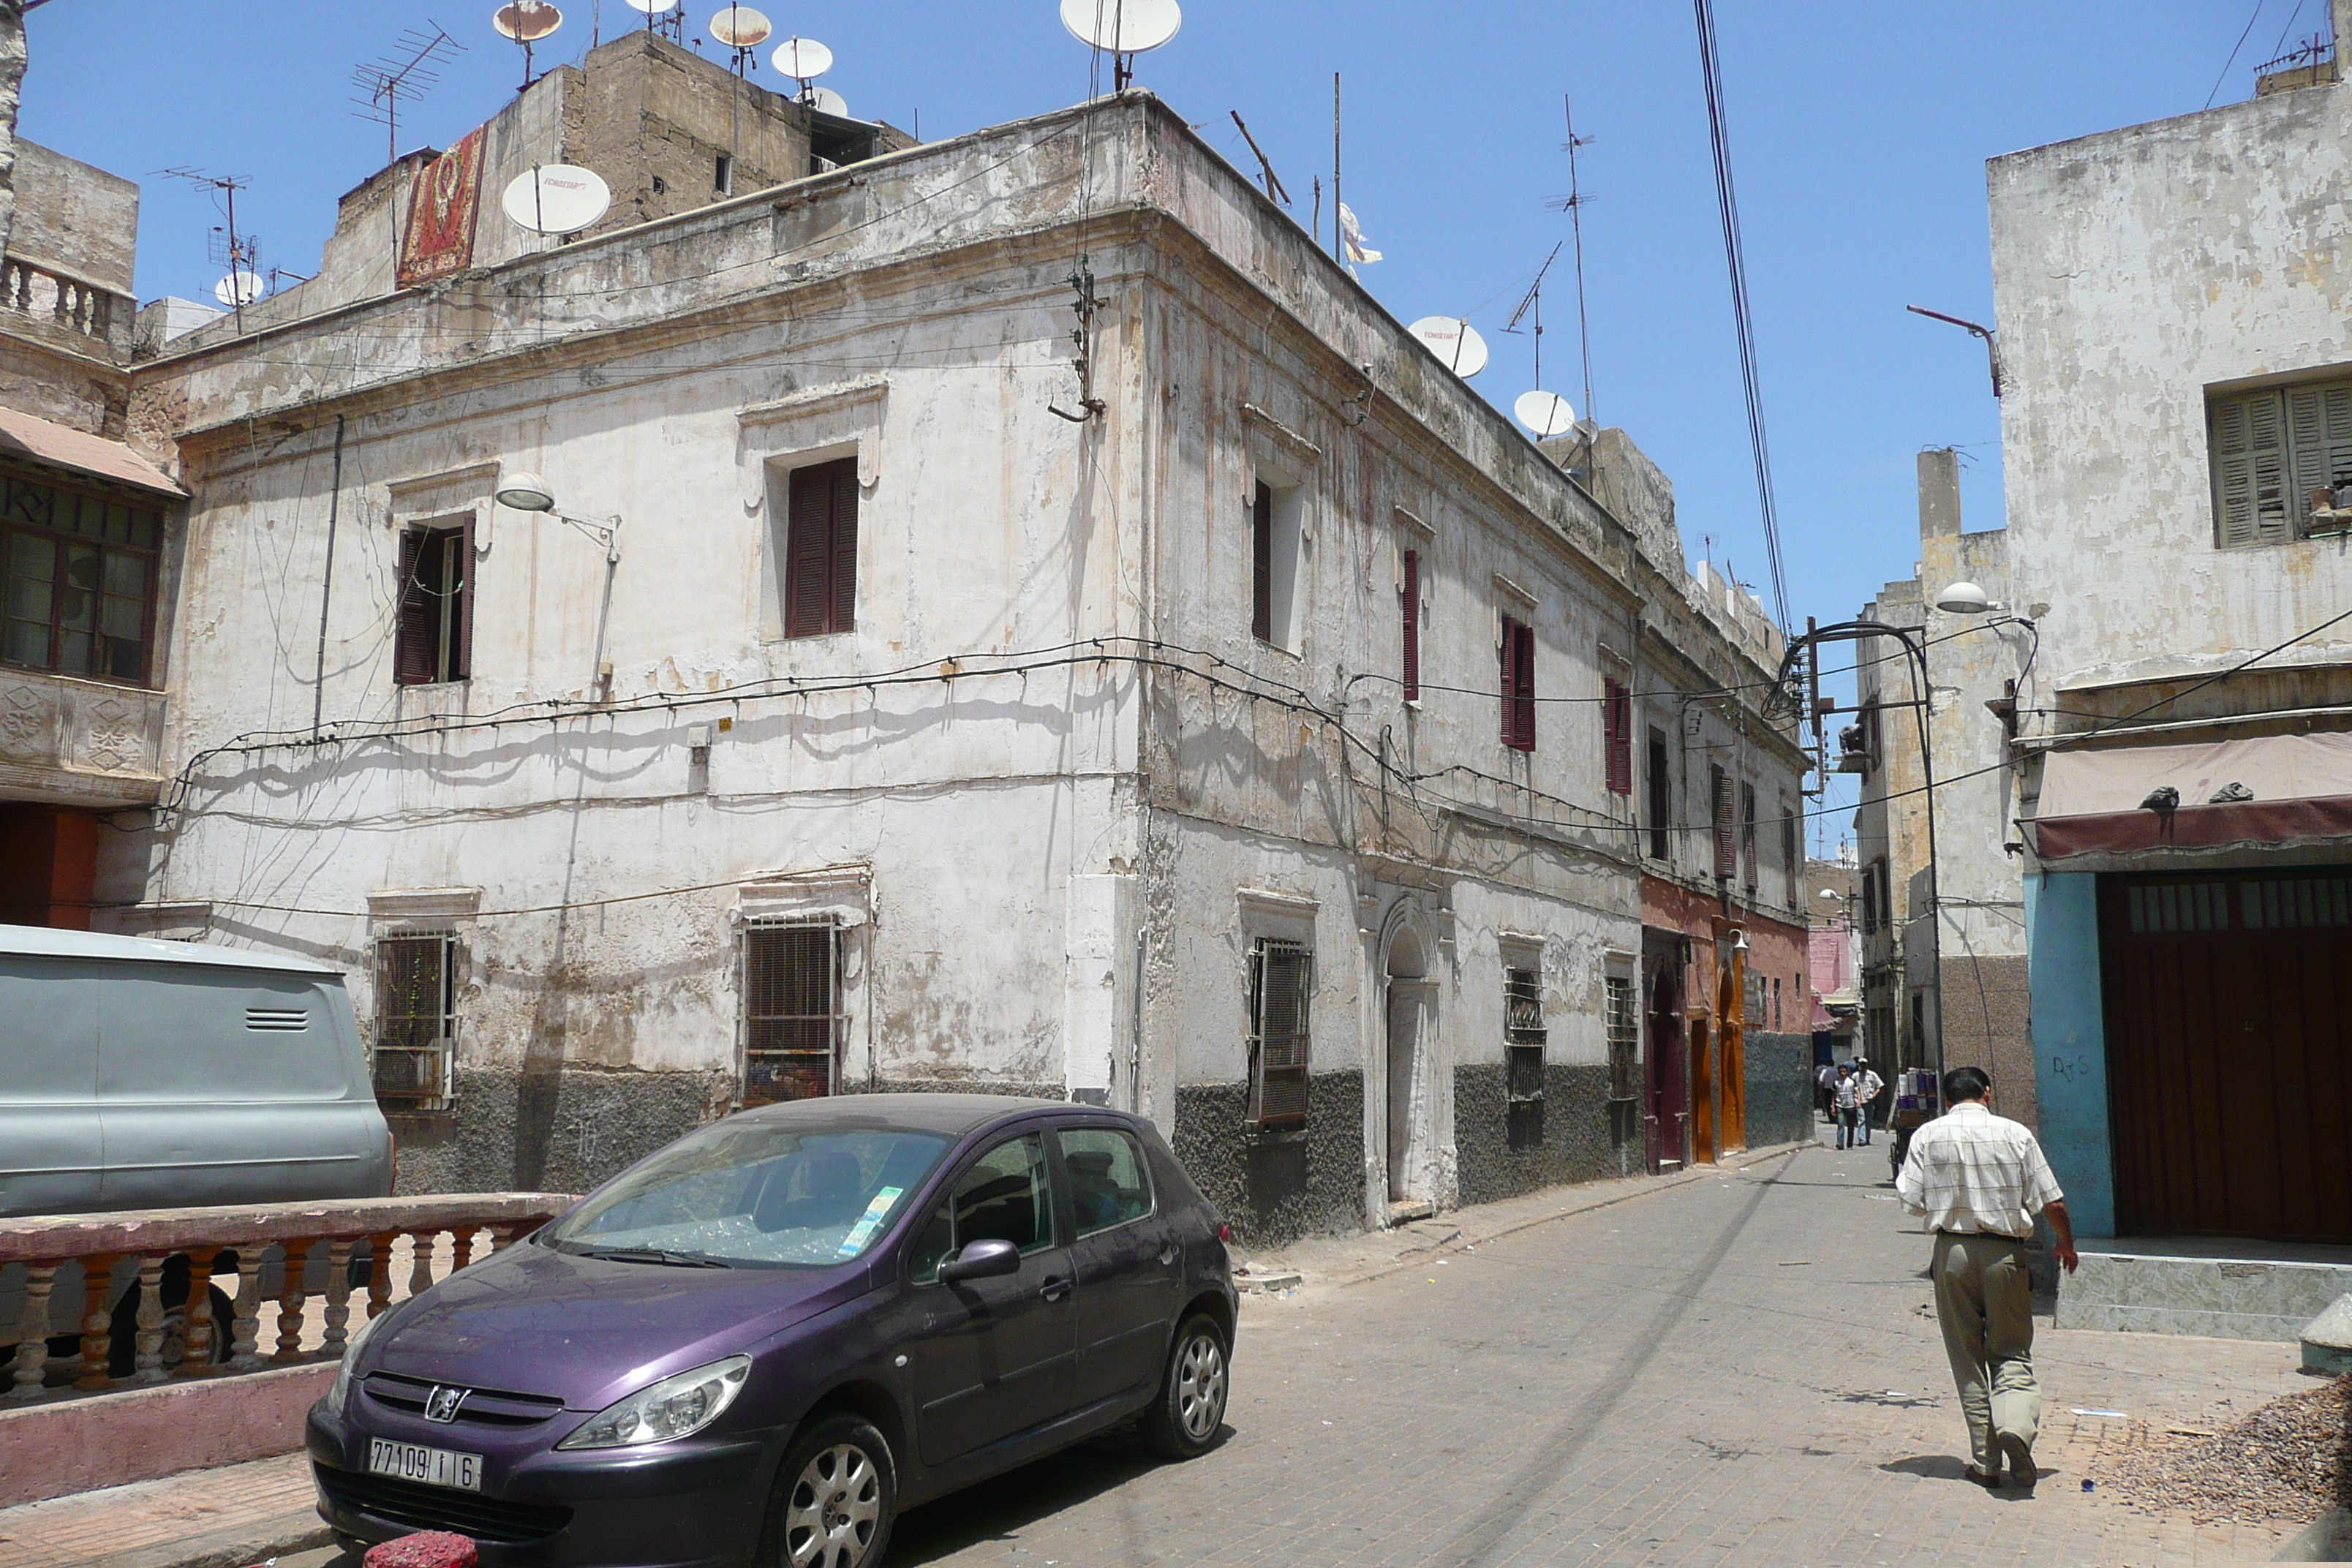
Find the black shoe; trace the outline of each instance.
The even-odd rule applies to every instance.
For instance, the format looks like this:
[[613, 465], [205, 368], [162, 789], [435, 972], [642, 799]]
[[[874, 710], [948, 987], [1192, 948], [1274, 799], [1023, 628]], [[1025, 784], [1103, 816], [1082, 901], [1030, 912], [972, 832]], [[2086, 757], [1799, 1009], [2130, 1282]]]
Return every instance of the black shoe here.
[[1989, 1490], [1996, 1490], [2001, 1486], [2001, 1479], [1998, 1470], [1988, 1472], [1978, 1469], [1972, 1463], [1965, 1467], [1964, 1475], [1966, 1479]]
[[2020, 1489], [2030, 1494], [2034, 1490], [2038, 1479], [2038, 1474], [2030, 1446], [2022, 1439], [2012, 1434], [1998, 1436], [1996, 1444], [2005, 1463], [2011, 1479]]

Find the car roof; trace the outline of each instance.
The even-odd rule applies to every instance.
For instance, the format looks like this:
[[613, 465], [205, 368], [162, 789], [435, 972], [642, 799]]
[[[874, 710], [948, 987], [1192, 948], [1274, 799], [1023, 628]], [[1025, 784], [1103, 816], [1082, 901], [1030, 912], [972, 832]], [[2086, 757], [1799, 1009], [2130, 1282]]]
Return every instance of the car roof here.
[[767, 1120], [872, 1125], [877, 1120], [904, 1129], [959, 1137], [990, 1125], [1024, 1115], [1053, 1113], [1108, 1115], [1125, 1121], [1124, 1113], [1102, 1111], [1099, 1108], [1034, 1098], [949, 1092], [843, 1094], [767, 1106], [748, 1113]]
[[0, 955], [163, 963], [257, 970], [341, 979], [344, 972], [306, 959], [197, 942], [169, 941], [42, 927], [0, 924]]

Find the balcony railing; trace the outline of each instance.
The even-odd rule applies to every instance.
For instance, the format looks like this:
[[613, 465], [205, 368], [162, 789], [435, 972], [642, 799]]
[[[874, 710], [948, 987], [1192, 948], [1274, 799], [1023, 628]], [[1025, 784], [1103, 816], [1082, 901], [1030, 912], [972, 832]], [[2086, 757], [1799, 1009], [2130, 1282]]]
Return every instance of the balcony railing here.
[[87, 337], [110, 351], [127, 348], [135, 301], [131, 297], [76, 277], [63, 269], [11, 255], [0, 260], [0, 304], [15, 312], [47, 322], [62, 331]]
[[[493, 1194], [160, 1210], [0, 1221], [0, 1267], [22, 1265], [21, 1299], [5, 1405], [68, 1398], [171, 1382], [341, 1360], [359, 1308], [363, 1321], [535, 1229], [573, 1201], [559, 1194]], [[233, 1291], [228, 1323], [215, 1321], [213, 1290]], [[176, 1310], [164, 1305], [167, 1280], [185, 1279], [185, 1294]]]

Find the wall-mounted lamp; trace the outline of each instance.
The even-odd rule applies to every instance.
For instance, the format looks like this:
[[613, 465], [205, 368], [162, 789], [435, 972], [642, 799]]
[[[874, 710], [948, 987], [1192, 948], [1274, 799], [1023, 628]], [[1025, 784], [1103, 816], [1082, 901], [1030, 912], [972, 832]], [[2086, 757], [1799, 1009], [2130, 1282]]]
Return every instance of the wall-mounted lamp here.
[[[1936, 608], [1941, 612], [1956, 615], [1998, 614], [2019, 625], [2031, 628], [2037, 624], [2033, 618], [2015, 615], [2010, 604], [1990, 599], [1982, 587], [1969, 580], [1958, 580], [1948, 585], [1937, 598]], [[2031, 607], [2038, 613], [2046, 613], [2049, 605], [2036, 605]]]
[[514, 510], [551, 515], [604, 545], [608, 563], [617, 563], [619, 556], [617, 536], [619, 519], [599, 521], [574, 517], [559, 510], [552, 489], [542, 477], [529, 470], [519, 470], [504, 475], [493, 496], [496, 503]]

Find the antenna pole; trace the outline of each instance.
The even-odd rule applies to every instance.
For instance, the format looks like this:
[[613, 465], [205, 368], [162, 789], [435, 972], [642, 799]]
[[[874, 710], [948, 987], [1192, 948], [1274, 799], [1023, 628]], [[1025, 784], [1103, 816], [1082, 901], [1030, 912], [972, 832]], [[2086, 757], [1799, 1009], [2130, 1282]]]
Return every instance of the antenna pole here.
[[1335, 215], [1334, 257], [1344, 266], [1347, 262], [1344, 221], [1340, 216], [1341, 185], [1341, 73], [1334, 72], [1333, 157], [1334, 177], [1332, 189]]
[[1254, 136], [1236, 110], [1228, 110], [1252, 151], [1262, 164], [1265, 189], [1270, 200], [1276, 200], [1286, 205], [1290, 205], [1290, 200], [1270, 161], [1255, 142]]
[[241, 253], [237, 236], [234, 197], [237, 184], [232, 179], [222, 183], [226, 193], [229, 258], [229, 277], [236, 328], [238, 334], [242, 334], [242, 311], [244, 287], [241, 277]]
[[1570, 204], [1578, 297], [1580, 337], [1585, 418], [1594, 419], [1593, 402], [1580, 219], [1581, 203], [1577, 166], [1577, 149], [1580, 143], [1573, 130], [1571, 103], [1567, 94], [1562, 95], [1568, 136], [1567, 148], [1570, 168], [1571, 187]]

